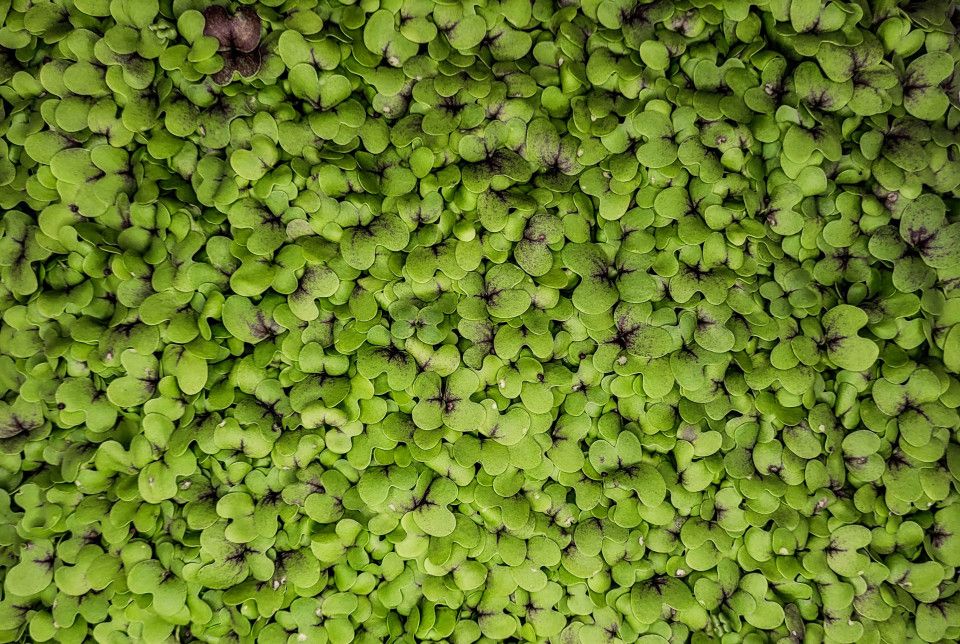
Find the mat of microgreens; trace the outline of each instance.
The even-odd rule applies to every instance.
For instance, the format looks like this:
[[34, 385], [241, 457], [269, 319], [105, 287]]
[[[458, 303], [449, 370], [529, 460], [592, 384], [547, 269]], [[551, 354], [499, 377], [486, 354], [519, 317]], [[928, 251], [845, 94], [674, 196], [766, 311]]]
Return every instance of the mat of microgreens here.
[[960, 638], [960, 114], [960, 12], [952, 1], [846, 0], [263, 0], [0, 0], [0, 642], [193, 643], [485, 642], [757, 644], [955, 642]]

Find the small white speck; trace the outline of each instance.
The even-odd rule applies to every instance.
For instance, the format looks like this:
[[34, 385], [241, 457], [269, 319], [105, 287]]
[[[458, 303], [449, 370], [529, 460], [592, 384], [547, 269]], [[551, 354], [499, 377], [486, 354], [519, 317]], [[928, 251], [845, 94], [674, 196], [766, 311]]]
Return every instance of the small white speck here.
[[395, 504], [390, 503], [389, 506], [388, 506], [391, 511], [395, 511], [396, 509]]
[[218, 423], [217, 428], [221, 428], [225, 426], [226, 422], [225, 418], [224, 420], [222, 420]]
[[502, 389], [506, 387], [506, 383], [504, 379], [500, 379], [498, 382], [498, 387]]
[[624, 365], [627, 361], [627, 357], [625, 356], [621, 356], [617, 359], [617, 363], [620, 365]]
[[305, 641], [308, 639], [307, 635], [303, 633], [299, 633], [297, 637], [298, 642], [299, 641]]
[[565, 61], [566, 60], [562, 57], [559, 57], [558, 60], [558, 65], [563, 65]]
[[683, 569], [679, 569], [675, 572], [678, 577], [682, 577], [686, 575], [686, 571]]
[[578, 149], [576, 155], [578, 157], [582, 157], [584, 153], [582, 149]]
[[387, 60], [390, 65], [395, 67], [399, 66], [400, 62], [399, 58], [395, 56], [390, 56]]
[[790, 554], [787, 548], [783, 547], [782, 547], [779, 550], [779, 554], [784, 555]]
[[818, 431], [823, 432], [825, 431], [825, 427], [823, 424], [819, 424], [818, 427]]
[[180, 489], [185, 490], [190, 488], [192, 484], [192, 482], [188, 480], [186, 480], [180, 483]]
[[638, 541], [639, 545], [643, 546], [645, 543], [644, 537], [642, 536], [641, 535], [638, 539]]
[[390, 106], [384, 106], [382, 110], [384, 113], [388, 114], [392, 112], [392, 108], [391, 110]]

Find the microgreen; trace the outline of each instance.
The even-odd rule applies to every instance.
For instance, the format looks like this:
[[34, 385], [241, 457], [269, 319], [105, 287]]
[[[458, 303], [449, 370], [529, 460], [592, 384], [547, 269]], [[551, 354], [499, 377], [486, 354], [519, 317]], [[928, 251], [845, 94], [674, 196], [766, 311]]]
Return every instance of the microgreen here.
[[333, 0], [13, 0], [0, 11], [0, 641], [75, 642], [516, 642], [944, 642], [960, 640], [960, 445], [960, 78], [955, 3], [833, 0], [546, 0], [338, 2]]

